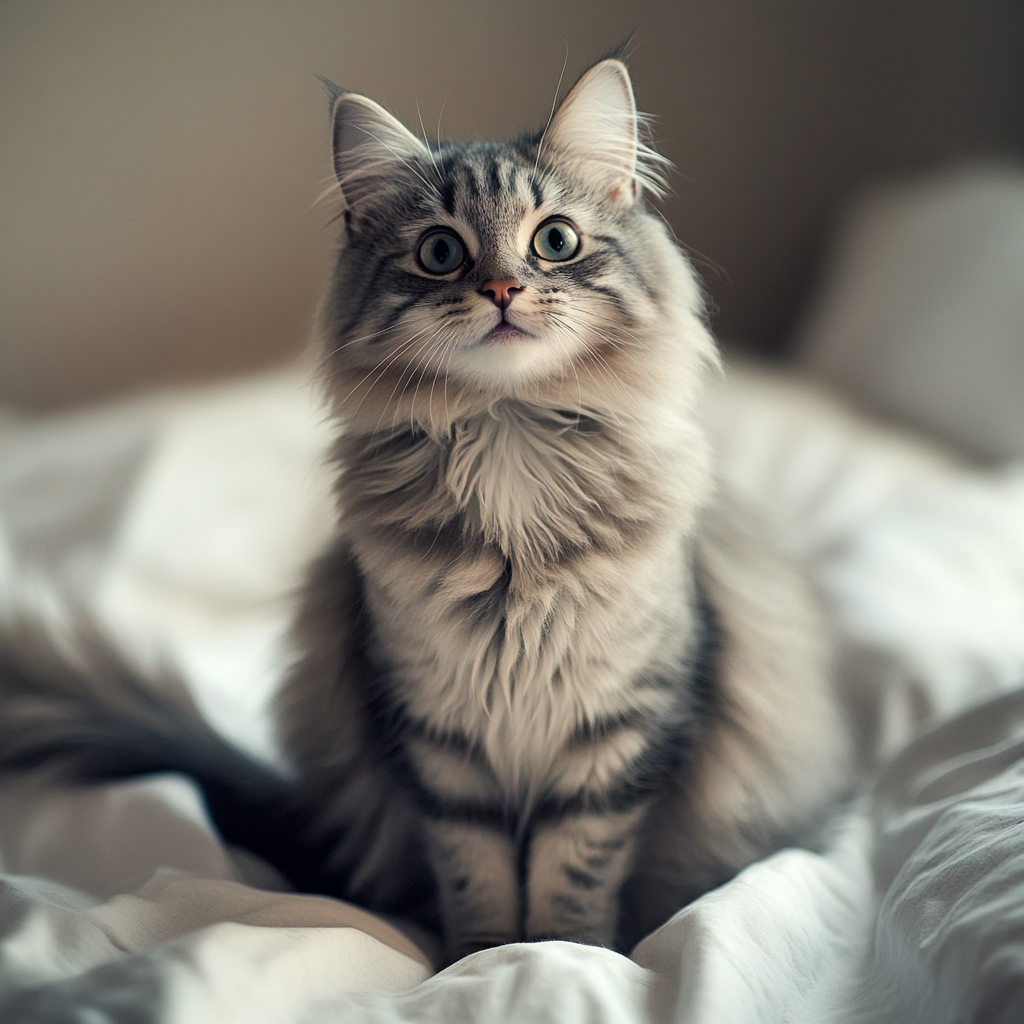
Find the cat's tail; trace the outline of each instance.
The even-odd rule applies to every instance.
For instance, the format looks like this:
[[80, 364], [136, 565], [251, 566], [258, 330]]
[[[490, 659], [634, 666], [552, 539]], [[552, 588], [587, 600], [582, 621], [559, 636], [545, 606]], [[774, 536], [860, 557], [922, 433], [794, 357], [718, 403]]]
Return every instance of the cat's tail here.
[[60, 779], [73, 782], [94, 782], [168, 771], [188, 773], [199, 785], [214, 823], [226, 842], [247, 848], [272, 864], [300, 891], [332, 892], [337, 886], [321, 874], [323, 836], [316, 840], [311, 812], [300, 804], [295, 787], [283, 774], [249, 756], [220, 736], [203, 718], [182, 683], [168, 671], [146, 678], [86, 618], [79, 618], [71, 631], [52, 629], [29, 616], [17, 616], [0, 622], [0, 773], [48, 767]]

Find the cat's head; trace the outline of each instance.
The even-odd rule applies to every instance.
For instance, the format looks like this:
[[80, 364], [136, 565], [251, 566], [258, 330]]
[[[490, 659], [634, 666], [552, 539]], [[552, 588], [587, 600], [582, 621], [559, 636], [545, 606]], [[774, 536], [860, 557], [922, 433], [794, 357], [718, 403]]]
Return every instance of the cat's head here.
[[688, 264], [661, 221], [647, 209], [644, 193], [658, 193], [663, 160], [640, 141], [639, 122], [629, 75], [621, 60], [607, 59], [590, 68], [567, 95], [543, 132], [505, 142], [428, 145], [370, 98], [336, 89], [333, 100], [333, 164], [344, 205], [344, 238], [334, 279], [321, 311], [320, 324], [333, 398], [343, 416], [358, 408], [384, 414], [389, 406], [414, 419], [438, 419], [437, 406], [505, 396], [553, 399], [589, 407], [608, 388], [636, 388], [665, 373], [665, 338], [670, 335], [675, 360], [706, 361], [710, 344], [699, 318], [700, 293]]

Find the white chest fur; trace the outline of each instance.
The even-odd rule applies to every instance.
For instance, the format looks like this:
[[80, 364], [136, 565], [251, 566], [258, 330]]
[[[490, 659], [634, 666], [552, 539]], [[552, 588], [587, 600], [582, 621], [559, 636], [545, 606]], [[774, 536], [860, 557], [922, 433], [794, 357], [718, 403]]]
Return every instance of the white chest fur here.
[[573, 738], [596, 722], [638, 713], [657, 714], [667, 695], [655, 682], [676, 671], [689, 641], [690, 590], [685, 529], [670, 513], [664, 494], [641, 478], [636, 452], [591, 424], [578, 424], [565, 413], [511, 405], [496, 407], [458, 426], [439, 481], [466, 525], [483, 543], [403, 551], [398, 543], [389, 551], [388, 572], [367, 572], [368, 594], [397, 693], [411, 717], [439, 735], [457, 733], [487, 759], [490, 782], [469, 770], [469, 755], [454, 748], [422, 750], [433, 766], [468, 795], [515, 796], [579, 784], [589, 777], [612, 772], [636, 753], [639, 736], [624, 728], [605, 744], [583, 746], [572, 756]]

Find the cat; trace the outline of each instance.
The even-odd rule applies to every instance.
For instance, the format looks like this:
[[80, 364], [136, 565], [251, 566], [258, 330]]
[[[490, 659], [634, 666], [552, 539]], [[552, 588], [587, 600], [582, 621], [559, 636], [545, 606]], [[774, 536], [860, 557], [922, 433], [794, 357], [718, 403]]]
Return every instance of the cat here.
[[426, 143], [371, 99], [331, 86], [333, 161], [344, 212], [337, 266], [317, 316], [325, 388], [336, 422], [338, 534], [310, 569], [294, 622], [296, 661], [276, 700], [280, 742], [295, 774], [284, 777], [245, 758], [216, 735], [173, 687], [143, 680], [88, 628], [72, 653], [29, 622], [10, 623], [0, 639], [0, 764], [12, 770], [54, 761], [71, 778], [102, 778], [171, 768], [195, 775], [224, 836], [266, 855], [298, 884], [440, 927], [448, 960], [511, 941], [560, 938], [626, 949], [680, 907], [771, 850], [809, 836], [848, 781], [851, 742], [835, 690], [830, 629], [811, 584], [754, 517], [719, 487], [698, 406], [703, 385], [719, 364], [695, 272], [650, 202], [662, 193], [664, 161], [644, 143], [628, 69], [615, 54], [586, 70], [541, 132], [498, 143]]

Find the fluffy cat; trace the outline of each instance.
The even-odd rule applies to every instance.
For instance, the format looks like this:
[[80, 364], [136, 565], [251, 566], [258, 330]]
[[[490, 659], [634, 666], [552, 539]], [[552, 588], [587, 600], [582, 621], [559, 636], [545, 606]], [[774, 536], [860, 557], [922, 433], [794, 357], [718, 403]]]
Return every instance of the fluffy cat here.
[[23, 622], [0, 639], [0, 763], [19, 768], [54, 760], [72, 777], [93, 778], [178, 767], [198, 778], [224, 835], [266, 854], [302, 885], [346, 896], [373, 909], [440, 921], [448, 958], [508, 941], [558, 937], [625, 948], [680, 906], [774, 848], [807, 835], [844, 784], [850, 743], [833, 689], [830, 635], [811, 587], [749, 516], [715, 490], [712, 457], [695, 404], [716, 358], [694, 272], [644, 195], [658, 193], [662, 161], [642, 143], [628, 70], [613, 57], [587, 70], [541, 133], [506, 142], [427, 145], [372, 100], [332, 87], [334, 166], [345, 206], [343, 242], [319, 319], [326, 389], [337, 421], [338, 536], [310, 570], [296, 620], [297, 661], [278, 698], [280, 738], [296, 777], [279, 779], [224, 744], [185, 704], [143, 682], [95, 638], [70, 657]]

